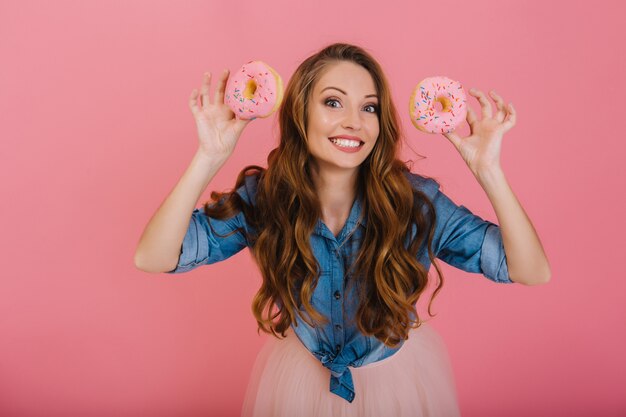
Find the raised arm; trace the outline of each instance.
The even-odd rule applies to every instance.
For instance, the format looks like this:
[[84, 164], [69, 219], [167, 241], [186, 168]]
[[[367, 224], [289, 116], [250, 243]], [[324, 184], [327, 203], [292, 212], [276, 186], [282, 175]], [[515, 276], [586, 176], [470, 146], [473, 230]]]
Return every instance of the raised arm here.
[[192, 213], [201, 195], [227, 158], [218, 156], [210, 157], [199, 150], [193, 158], [189, 166], [175, 187], [156, 211], [145, 228], [140, 238], [135, 254], [135, 266], [139, 269], [146, 272], [166, 272], [172, 270], [177, 265], [181, 251], [183, 239], [187, 231]]
[[513, 281], [528, 285], [544, 284], [549, 281], [551, 273], [549, 263], [539, 238], [529, 218], [508, 183], [503, 171], [497, 167], [492, 170], [482, 170], [477, 173], [477, 178], [487, 195], [497, 216], [507, 259], [509, 274]]
[[147, 272], [168, 272], [176, 267], [181, 253], [182, 244], [190, 223], [190, 218], [200, 197], [212, 179], [232, 153], [243, 130], [250, 121], [237, 119], [232, 111], [224, 102], [224, 91], [229, 72], [225, 69], [220, 80], [212, 104], [209, 96], [211, 74], [206, 72], [201, 89], [200, 101], [198, 98], [198, 91], [194, 89], [189, 99], [189, 106], [195, 118], [198, 132], [199, 146], [189, 166], [173, 189], [149, 221], [142, 234], [135, 252], [134, 261], [137, 268]]
[[471, 134], [463, 139], [453, 132], [443, 134], [456, 148], [484, 190], [493, 206], [500, 225], [500, 230], [511, 280], [528, 285], [544, 284], [550, 281], [551, 272], [548, 260], [535, 229], [509, 185], [500, 164], [500, 153], [503, 134], [513, 127], [516, 121], [516, 113], [511, 103], [505, 106], [503, 99], [492, 90], [490, 94], [496, 104], [497, 112], [493, 116], [493, 108], [482, 91], [471, 89], [470, 94], [477, 98], [481, 106], [481, 119], [477, 118], [471, 107], [467, 107], [467, 121], [470, 126]]

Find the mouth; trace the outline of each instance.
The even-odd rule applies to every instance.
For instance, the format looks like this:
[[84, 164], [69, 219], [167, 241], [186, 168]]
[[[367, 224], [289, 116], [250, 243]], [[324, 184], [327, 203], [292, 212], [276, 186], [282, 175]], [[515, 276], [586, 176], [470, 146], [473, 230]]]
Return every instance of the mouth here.
[[348, 139], [340, 137], [330, 137], [329, 140], [330, 141], [334, 144], [341, 147], [361, 147], [364, 143], [364, 142], [358, 139]]
[[338, 149], [344, 152], [352, 153], [358, 151], [363, 148], [364, 142], [359, 140], [351, 140], [340, 138], [328, 138], [331, 143]]

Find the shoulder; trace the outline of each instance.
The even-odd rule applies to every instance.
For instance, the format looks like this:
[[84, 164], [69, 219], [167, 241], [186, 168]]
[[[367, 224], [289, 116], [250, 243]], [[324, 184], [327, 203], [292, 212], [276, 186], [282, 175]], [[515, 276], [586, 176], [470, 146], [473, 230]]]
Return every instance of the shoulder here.
[[428, 196], [430, 200], [433, 200], [439, 191], [440, 187], [440, 183], [435, 179], [418, 174], [408, 171], [403, 172], [407, 178], [412, 185], [414, 189], [422, 192]]
[[254, 206], [256, 201], [257, 188], [260, 175], [257, 171], [257, 173], [250, 174], [245, 176], [244, 184], [236, 189], [236, 193], [240, 195], [244, 202], [250, 205]]

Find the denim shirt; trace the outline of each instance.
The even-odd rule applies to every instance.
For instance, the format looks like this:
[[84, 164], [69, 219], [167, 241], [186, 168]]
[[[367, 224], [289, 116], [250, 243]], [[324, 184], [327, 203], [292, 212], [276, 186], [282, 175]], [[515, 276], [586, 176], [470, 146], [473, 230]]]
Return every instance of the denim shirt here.
[[[347, 221], [337, 237], [319, 218], [310, 239], [311, 248], [320, 265], [320, 275], [310, 303], [330, 321], [326, 325], [313, 327], [297, 316], [297, 326], [291, 326], [301, 343], [331, 372], [329, 390], [350, 402], [354, 401], [355, 393], [352, 376], [349, 367], [358, 367], [385, 359], [399, 350], [403, 342], [395, 348], [388, 347], [373, 336], [364, 336], [350, 318], [354, 318], [358, 307], [355, 285], [349, 286], [350, 292], [345, 293], [349, 267], [357, 255], [367, 222], [360, 218], [362, 203], [360, 194], [353, 203]], [[425, 193], [433, 203], [436, 213], [436, 221], [432, 247], [437, 258], [452, 266], [471, 273], [479, 273], [497, 283], [513, 283], [509, 277], [505, 254], [499, 226], [474, 214], [464, 206], [456, 204], [439, 190], [439, 185], [433, 180], [407, 171], [407, 176], [413, 187]], [[206, 265], [225, 260], [248, 246], [247, 239], [240, 231], [224, 238], [215, 235], [207, 224], [209, 220], [202, 208], [196, 208], [193, 212], [183, 243], [177, 268], [167, 273], [183, 273], [202, 265]], [[239, 227], [249, 230], [242, 212], [227, 220], [210, 219], [211, 224], [218, 234], [224, 235]], [[236, 192], [250, 205], [255, 205], [257, 177], [251, 174]], [[418, 259], [427, 270], [431, 267], [425, 242], [418, 252]], [[413, 224], [413, 237], [417, 228]], [[301, 307], [302, 314], [307, 312]]]

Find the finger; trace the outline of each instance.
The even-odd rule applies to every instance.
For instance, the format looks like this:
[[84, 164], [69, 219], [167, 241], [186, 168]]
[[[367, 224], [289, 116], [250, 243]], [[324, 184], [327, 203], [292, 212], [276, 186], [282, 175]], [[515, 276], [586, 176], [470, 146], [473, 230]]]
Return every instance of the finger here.
[[479, 102], [481, 106], [482, 112], [482, 116], [483, 118], [487, 117], [491, 118], [492, 116], [492, 109], [491, 105], [485, 95], [481, 91], [474, 89], [470, 89], [470, 94], [478, 99]]
[[198, 96], [198, 90], [194, 89], [191, 94], [189, 98], [189, 102], [188, 103], [191, 110], [194, 116], [196, 116], [198, 111], [199, 111], [199, 107], [197, 102]]
[[204, 75], [204, 77], [201, 89], [201, 104], [202, 108], [204, 108], [210, 104], [209, 96], [211, 77], [211, 73], [207, 71]]
[[243, 131], [243, 130], [253, 119], [240, 119], [236, 117], [235, 116], [236, 122], [235, 120], [235, 125], [238, 131], [239, 132]]
[[219, 83], [214, 96], [214, 103], [218, 104], [222, 104], [224, 101], [225, 88], [229, 74], [229, 70], [225, 69], [222, 73]]
[[498, 110], [495, 117], [497, 121], [502, 122], [507, 114], [507, 113], [504, 106], [504, 102], [502, 98], [498, 95], [496, 93], [493, 89], [490, 92], [491, 99], [492, 98], [496, 104]]
[[467, 106], [467, 112], [466, 119], [470, 127], [470, 131], [472, 135], [474, 131], [474, 126], [477, 121], [478, 120], [474, 111], [470, 106]]
[[461, 144], [461, 140], [463, 140], [453, 131], [448, 133], [443, 133], [444, 136], [453, 143], [456, 148], [458, 149]]
[[502, 125], [505, 132], [507, 131], [515, 125], [516, 121], [516, 112], [513, 106], [510, 102], [507, 108], [508, 110], [508, 114], [504, 121]]

